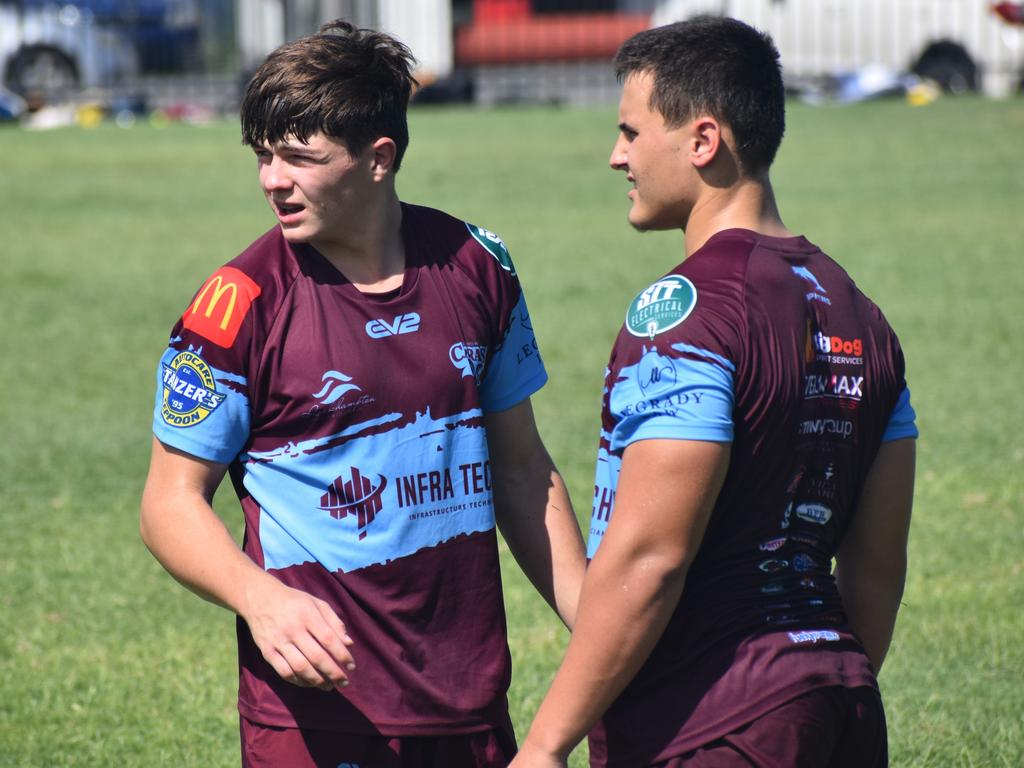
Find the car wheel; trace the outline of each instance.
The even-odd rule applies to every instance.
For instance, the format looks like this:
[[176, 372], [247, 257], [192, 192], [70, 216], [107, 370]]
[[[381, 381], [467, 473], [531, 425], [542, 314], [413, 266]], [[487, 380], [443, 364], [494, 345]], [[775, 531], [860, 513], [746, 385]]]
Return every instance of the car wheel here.
[[9, 65], [7, 73], [7, 84], [10, 89], [28, 99], [41, 99], [45, 101], [52, 101], [70, 93], [78, 85], [78, 73], [74, 62], [65, 53], [53, 48], [39, 46], [22, 49], [14, 56]]
[[941, 40], [932, 43], [927, 46], [912, 67], [913, 74], [935, 81], [944, 91], [955, 93], [963, 93], [977, 90], [979, 85], [978, 78], [978, 67], [966, 49], [958, 43], [948, 40]]

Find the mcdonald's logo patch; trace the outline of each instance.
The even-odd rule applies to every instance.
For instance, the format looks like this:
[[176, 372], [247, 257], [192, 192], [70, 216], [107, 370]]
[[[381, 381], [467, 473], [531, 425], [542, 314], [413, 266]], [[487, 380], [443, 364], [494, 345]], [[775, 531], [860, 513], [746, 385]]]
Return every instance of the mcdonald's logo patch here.
[[236, 268], [226, 266], [219, 269], [207, 280], [182, 318], [185, 327], [224, 348], [231, 348], [253, 301], [261, 294], [261, 289], [252, 279]]

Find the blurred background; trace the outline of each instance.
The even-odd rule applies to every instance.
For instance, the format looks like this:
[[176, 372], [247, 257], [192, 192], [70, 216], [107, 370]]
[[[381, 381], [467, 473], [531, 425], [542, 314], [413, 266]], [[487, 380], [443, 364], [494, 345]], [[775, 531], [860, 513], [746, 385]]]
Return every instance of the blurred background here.
[[123, 123], [155, 114], [157, 119], [199, 121], [235, 111], [245, 78], [271, 49], [288, 40], [315, 31], [322, 22], [339, 17], [392, 33], [410, 46], [420, 61], [418, 101], [432, 103], [601, 105], [615, 102], [618, 91], [607, 62], [622, 41], [639, 30], [707, 12], [735, 16], [771, 33], [782, 53], [789, 90], [808, 101], [855, 101], [903, 92], [916, 102], [928, 102], [942, 93], [978, 92], [1002, 98], [1020, 90], [1024, 76], [1024, 3], [973, 0], [569, 0], [129, 0], [0, 0], [0, 119], [23, 120], [35, 127], [94, 122], [111, 116]]

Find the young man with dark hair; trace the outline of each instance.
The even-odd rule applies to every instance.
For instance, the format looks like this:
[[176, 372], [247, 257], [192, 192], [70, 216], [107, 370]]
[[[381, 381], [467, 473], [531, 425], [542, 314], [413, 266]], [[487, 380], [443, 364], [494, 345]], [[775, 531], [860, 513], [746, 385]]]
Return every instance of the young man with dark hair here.
[[[175, 327], [157, 374], [152, 460], [141, 506], [142, 538], [167, 570], [194, 592], [238, 614], [242, 755], [245, 766], [477, 767], [506, 765], [516, 750], [505, 699], [510, 671], [497, 549], [496, 522], [522, 568], [568, 626], [572, 624], [584, 566], [583, 543], [562, 481], [537, 432], [529, 398], [546, 380], [518, 277], [500, 237], [437, 211], [399, 201], [394, 179], [408, 141], [405, 112], [413, 82], [410, 50], [386, 35], [337, 22], [273, 52], [252, 78], [242, 104], [242, 134], [256, 154], [260, 184], [278, 223], [203, 284]], [[226, 471], [244, 509], [245, 539], [240, 550], [209, 504]]]
[[565, 766], [568, 753], [589, 729], [591, 765], [682, 767], [885, 766], [887, 759], [885, 719], [875, 680], [890, 642], [904, 581], [917, 435], [899, 342], [877, 307], [862, 294], [842, 268], [809, 241], [788, 231], [778, 214], [768, 172], [784, 131], [784, 93], [777, 52], [768, 37], [731, 18], [704, 17], [639, 34], [624, 44], [615, 61], [624, 84], [611, 166], [631, 181], [629, 221], [639, 230], [682, 228], [686, 260], [640, 292], [629, 307], [608, 366], [586, 575], [570, 646], [513, 767]]

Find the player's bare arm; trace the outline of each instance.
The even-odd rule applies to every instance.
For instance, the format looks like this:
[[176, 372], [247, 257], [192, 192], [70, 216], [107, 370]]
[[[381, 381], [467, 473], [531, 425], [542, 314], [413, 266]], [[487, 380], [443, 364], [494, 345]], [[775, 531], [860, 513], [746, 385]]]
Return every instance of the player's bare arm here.
[[518, 563], [531, 582], [569, 628], [573, 627], [585, 566], [585, 552], [581, 534], [564, 482], [542, 441], [537, 429], [531, 403], [529, 398], [504, 411], [488, 413], [485, 417], [494, 486], [495, 514], [499, 528]]
[[348, 647], [352, 644], [341, 621], [324, 601], [285, 585], [257, 566], [239, 547], [210, 504], [227, 466], [205, 461], [166, 446], [154, 438], [150, 469], [143, 494], [140, 522], [141, 537], [157, 559], [182, 584], [200, 596], [240, 615], [248, 624], [258, 647], [278, 674], [295, 685], [328, 689], [347, 686], [354, 661]]
[[889, 647], [904, 587], [907, 565], [907, 544], [911, 515], [916, 457], [916, 441], [910, 437], [883, 443], [868, 473], [856, 513], [837, 554], [836, 581], [849, 622], [863, 644], [876, 673], [880, 670]]
[[568, 755], [641, 667], [661, 635], [679, 600], [689, 567], [698, 550], [729, 464], [730, 444], [682, 440], [640, 440], [624, 450], [614, 514], [585, 576], [574, 632], [564, 660], [512, 767], [564, 766]]

